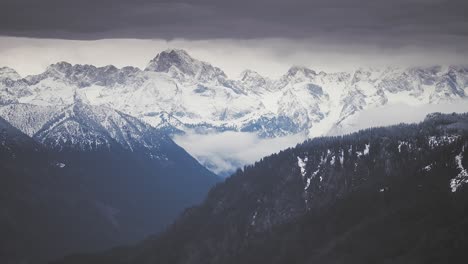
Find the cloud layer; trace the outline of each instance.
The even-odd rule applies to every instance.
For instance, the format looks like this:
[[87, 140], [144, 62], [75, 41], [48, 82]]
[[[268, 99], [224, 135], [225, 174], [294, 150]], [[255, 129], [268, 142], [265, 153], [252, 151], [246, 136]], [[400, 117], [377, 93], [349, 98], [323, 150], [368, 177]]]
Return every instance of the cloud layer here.
[[345, 121], [344, 128], [337, 130], [332, 130], [328, 135], [336, 135], [347, 134], [371, 127], [376, 127], [393, 125], [401, 123], [417, 123], [423, 121], [427, 114], [436, 112], [447, 113], [463, 113], [468, 112], [468, 99], [464, 99], [450, 103], [431, 104], [423, 105], [410, 105], [401, 103], [397, 104], [386, 105], [381, 107], [369, 109], [359, 112]]
[[467, 1], [463, 0], [291, 0], [200, 0], [196, 1], [176, 0], [98, 0], [82, 0], [78, 1], [66, 0], [3, 0], [0, 4], [0, 35], [61, 38], [84, 39], [118, 38], [201, 39], [227, 38], [238, 39], [261, 38], [301, 38], [332, 39], [336, 42], [357, 43], [364, 44], [369, 42], [380, 46], [423, 45], [438, 43], [462, 47], [459, 43], [466, 40], [468, 33]]
[[251, 164], [265, 156], [267, 156], [293, 146], [305, 140], [304, 136], [300, 135], [295, 135], [277, 138], [262, 139], [253, 133], [237, 132], [225, 132], [213, 134], [189, 134], [174, 137], [175, 142], [185, 148], [188, 152], [199, 160], [203, 164], [219, 175], [227, 176], [238, 168], [248, 164]]
[[[254, 163], [264, 157], [296, 145], [304, 141], [305, 137], [301, 135], [295, 135], [278, 138], [260, 138], [256, 135], [252, 133], [234, 132], [222, 132], [224, 133], [206, 134], [198, 134], [190, 133], [180, 136], [176, 136], [174, 140], [196, 158], [204, 165], [216, 173], [222, 176], [229, 176], [230, 173], [245, 165]], [[339, 130], [331, 131], [328, 135], [340, 135], [347, 134], [371, 127], [387, 126], [402, 123], [415, 123], [423, 121], [427, 114], [436, 112], [449, 113], [455, 112], [459, 113], [468, 112], [468, 101], [464, 100], [459, 102], [433, 105], [427, 105], [413, 106], [405, 104], [395, 104], [367, 110], [360, 112], [346, 121], [346, 126]]]

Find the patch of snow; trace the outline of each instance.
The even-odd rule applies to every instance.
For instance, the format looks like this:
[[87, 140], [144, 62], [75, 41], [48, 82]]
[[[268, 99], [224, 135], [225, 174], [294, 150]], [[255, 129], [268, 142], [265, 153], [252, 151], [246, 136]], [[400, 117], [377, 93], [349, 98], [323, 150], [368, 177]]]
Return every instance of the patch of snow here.
[[313, 172], [311, 176], [313, 178], [318, 174], [320, 170], [320, 166], [319, 166], [316, 171]]
[[468, 183], [468, 173], [466, 168], [464, 168], [462, 162], [463, 158], [464, 146], [463, 149], [455, 158], [457, 166], [460, 171], [458, 175], [454, 178], [451, 180], [450, 185], [452, 192], [456, 192], [461, 186], [467, 183]]
[[311, 174], [309, 178], [307, 178], [305, 188], [304, 186], [304, 190], [307, 190], [310, 186], [311, 180], [316, 177], [320, 170], [320, 166], [322, 165], [319, 165], [315, 171]]
[[256, 210], [252, 216], [251, 221], [250, 225], [251, 223], [251, 226], [254, 226], [255, 225], [255, 221], [258, 213]]
[[364, 156], [369, 154], [370, 144], [365, 144], [365, 149], [362, 151], [358, 151], [356, 152], [358, 157]]
[[368, 155], [369, 154], [370, 144], [365, 144], [365, 148], [363, 154], [364, 155]]
[[309, 188], [311, 180], [311, 178], [307, 178], [305, 188], [304, 186], [304, 190], [307, 190]]
[[306, 173], [307, 173], [305, 168], [308, 160], [308, 157], [306, 157], [303, 159], [301, 159], [298, 155], [297, 159], [297, 163], [300, 169], [302, 177], [305, 177]]
[[432, 168], [432, 164], [428, 165], [423, 168], [424, 171], [429, 172]]
[[63, 168], [67, 165], [66, 164], [58, 162], [54, 165], [57, 165], [55, 166], [59, 168]]
[[433, 148], [441, 146], [455, 142], [460, 136], [458, 135], [443, 135], [445, 136], [435, 137], [436, 136], [429, 137], [429, 141], [428, 142], [430, 147]]
[[388, 190], [389, 188], [388, 187], [384, 187], [384, 188], [379, 189], [379, 192], [383, 193], [384, 192]]
[[401, 153], [401, 147], [404, 145], [406, 145], [407, 147], [408, 143], [409, 142], [403, 141], [399, 141], [398, 150], [399, 153]]

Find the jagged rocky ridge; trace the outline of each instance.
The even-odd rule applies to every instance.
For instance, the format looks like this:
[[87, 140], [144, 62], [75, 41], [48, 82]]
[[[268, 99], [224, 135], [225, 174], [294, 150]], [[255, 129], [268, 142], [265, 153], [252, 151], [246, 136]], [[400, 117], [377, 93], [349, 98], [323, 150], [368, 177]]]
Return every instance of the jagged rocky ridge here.
[[[9, 104], [11, 116], [6, 117], [16, 122], [12, 125], [0, 117], [0, 206], [0, 223], [2, 235], [0, 239], [0, 263], [39, 263], [73, 252], [93, 251], [140, 240], [150, 234], [157, 233], [170, 223], [185, 208], [202, 200], [211, 186], [220, 179], [201, 165], [183, 149], [174, 143], [167, 134], [133, 117], [108, 107], [90, 105], [84, 96], [76, 93], [72, 104], [58, 107], [23, 104]], [[13, 125], [28, 133], [24, 134]]]
[[206, 200], [200, 205], [189, 209], [164, 233], [127, 248], [119, 248], [99, 254], [70, 256], [56, 263], [303, 263], [438, 263], [442, 262], [461, 263], [466, 260], [468, 241], [465, 235], [468, 230], [468, 197], [466, 169], [468, 165], [466, 150], [468, 146], [468, 114], [432, 114], [421, 124], [405, 125], [369, 129], [346, 136], [311, 139], [292, 148], [262, 159], [258, 162], [239, 171], [211, 190]]
[[417, 105], [447, 102], [466, 98], [468, 86], [468, 68], [464, 66], [399, 68], [391, 67], [379, 69], [361, 68], [351, 72], [328, 73], [315, 71], [304, 67], [293, 67], [277, 80], [272, 80], [250, 70], [244, 71], [238, 79], [231, 79], [220, 69], [202, 61], [193, 58], [184, 50], [167, 50], [162, 52], [149, 62], [144, 70], [132, 67], [117, 68], [113, 66], [97, 67], [90, 65], [74, 65], [64, 62], [59, 62], [48, 67], [45, 72], [38, 75], [21, 78], [14, 70], [7, 68], [0, 69], [0, 105], [19, 103], [46, 106], [66, 105], [72, 103], [75, 91], [80, 90], [93, 105], [105, 105], [141, 119], [155, 127], [163, 128], [172, 133], [194, 130], [199, 132], [232, 130], [237, 131], [254, 132], [261, 136], [270, 137], [301, 133], [311, 136], [323, 135], [338, 125], [346, 126], [346, 119], [366, 109], [401, 102]]

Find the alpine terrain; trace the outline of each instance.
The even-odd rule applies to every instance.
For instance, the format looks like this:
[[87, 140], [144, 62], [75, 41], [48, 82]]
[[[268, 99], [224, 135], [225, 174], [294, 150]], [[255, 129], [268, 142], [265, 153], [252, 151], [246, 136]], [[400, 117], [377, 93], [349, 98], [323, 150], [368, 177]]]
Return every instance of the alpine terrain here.
[[[400, 103], [416, 106], [455, 102], [466, 99], [468, 92], [468, 66], [443, 66], [400, 68], [396, 67], [376, 68], [359, 68], [351, 72], [318, 72], [305, 67], [294, 66], [278, 79], [270, 79], [250, 70], [245, 70], [239, 77], [231, 79], [219, 68], [191, 57], [185, 50], [171, 49], [159, 53], [143, 70], [133, 67], [117, 68], [113, 66], [97, 67], [90, 65], [72, 65], [66, 62], [53, 63], [41, 74], [22, 77], [12, 69], [5, 67], [0, 69], [0, 115], [31, 136], [50, 117], [50, 113], [74, 102], [74, 96], [77, 92], [92, 105], [108, 107], [137, 118], [160, 130], [173, 135], [184, 133], [210, 133], [227, 131], [250, 132], [262, 137], [278, 137], [299, 134], [309, 137], [341, 133], [354, 125], [353, 118], [367, 110]], [[32, 114], [35, 118], [28, 123], [21, 119]], [[213, 161], [203, 159], [207, 166]]]

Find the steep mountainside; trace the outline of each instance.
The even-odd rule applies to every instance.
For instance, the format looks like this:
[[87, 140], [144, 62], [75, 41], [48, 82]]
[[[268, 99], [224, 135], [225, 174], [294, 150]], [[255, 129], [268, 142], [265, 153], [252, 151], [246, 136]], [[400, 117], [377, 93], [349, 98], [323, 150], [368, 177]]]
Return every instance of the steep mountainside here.
[[199, 132], [231, 130], [235, 131], [254, 132], [263, 137], [273, 137], [301, 133], [311, 136], [324, 135], [336, 125], [345, 125], [348, 118], [364, 110], [401, 102], [412, 105], [437, 104], [466, 98], [468, 86], [468, 68], [464, 66], [396, 68], [368, 69], [361, 68], [351, 72], [329, 73], [319, 72], [303, 67], [292, 66], [283, 76], [276, 80], [271, 80], [251, 70], [244, 71], [238, 79], [229, 79], [221, 69], [193, 58], [184, 50], [167, 50], [162, 52], [149, 62], [144, 70], [132, 67], [117, 68], [113, 66], [97, 67], [90, 65], [72, 65], [64, 61], [51, 65], [41, 74], [22, 78], [9, 68], [0, 68], [0, 105], [21, 103], [44, 106], [71, 105], [76, 90], [80, 90], [90, 101], [92, 105], [105, 105], [141, 119], [155, 127], [163, 128], [174, 133], [196, 129]]
[[466, 153], [468, 146], [468, 114], [454, 115], [432, 114], [418, 125], [403, 125], [370, 129], [346, 136], [322, 138], [317, 138], [263, 159], [252, 166], [246, 167], [212, 189], [204, 203], [188, 210], [165, 232], [132, 247], [121, 248], [95, 255], [77, 255], [68, 257], [57, 263], [342, 263], [463, 263], [467, 256], [468, 206], [467, 174], [468, 160]]
[[20, 112], [7, 116], [33, 137], [27, 136], [1, 118], [0, 171], [1, 200], [0, 221], [2, 227], [0, 263], [35, 263], [75, 252], [96, 250], [136, 241], [160, 231], [167, 225], [185, 208], [201, 201], [210, 187], [218, 181], [218, 177], [206, 169], [162, 132], [131, 116], [106, 107], [89, 105], [83, 98], [76, 94], [72, 105], [56, 107], [42, 107], [23, 104], [14, 105], [10, 110]]
[[65, 164], [56, 159], [41, 145], [0, 118], [0, 168], [1, 172], [0, 183], [0, 234], [0, 263], [27, 263], [32, 260], [39, 261], [58, 256], [78, 250], [85, 250], [101, 248], [105, 245], [115, 245], [120, 236], [109, 223], [107, 216], [98, 210], [92, 197], [87, 197], [87, 192], [78, 187], [83, 183], [79, 178], [71, 179], [68, 171], [64, 171]]

